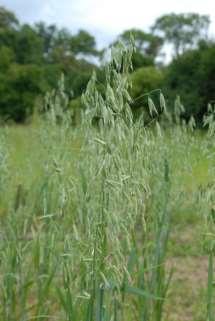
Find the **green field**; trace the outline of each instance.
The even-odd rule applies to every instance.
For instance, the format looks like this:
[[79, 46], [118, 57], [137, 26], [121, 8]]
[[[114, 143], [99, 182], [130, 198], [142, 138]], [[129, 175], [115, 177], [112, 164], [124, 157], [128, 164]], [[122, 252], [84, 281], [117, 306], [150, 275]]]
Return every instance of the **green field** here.
[[[27, 126], [1, 127], [0, 132], [0, 221], [0, 321], [54, 320], [65, 321], [187, 321], [214, 320], [213, 265], [215, 230], [214, 206], [215, 202], [215, 148], [213, 122], [209, 123], [209, 130], [202, 131], [194, 130], [191, 125], [166, 123], [165, 127], [158, 124], [145, 126], [141, 118], [134, 123], [130, 109], [126, 74], [108, 69], [106, 93], [103, 98], [96, 90], [94, 77], [90, 82], [84, 99], [87, 108], [79, 126], [71, 126], [67, 114], [58, 115], [54, 105], [46, 116]], [[160, 103], [164, 104], [161, 96]]]

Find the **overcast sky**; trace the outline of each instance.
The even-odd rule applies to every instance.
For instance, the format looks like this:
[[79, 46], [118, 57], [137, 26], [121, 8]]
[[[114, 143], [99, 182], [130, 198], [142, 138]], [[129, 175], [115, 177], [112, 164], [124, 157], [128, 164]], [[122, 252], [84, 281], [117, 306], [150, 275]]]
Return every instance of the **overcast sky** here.
[[92, 33], [96, 38], [99, 47], [105, 46], [109, 43], [120, 33], [124, 30], [134, 27], [140, 28], [146, 30], [152, 25], [156, 18], [165, 13], [170, 13], [193, 12], [210, 15], [211, 19], [211, 33], [215, 35], [215, 0], [128, 0], [40, 0], [0, 0], [0, 4], [15, 12], [21, 22], [25, 22], [32, 23], [40, 21], [44, 21], [48, 24], [55, 23], [59, 26], [67, 28], [74, 32], [81, 28], [85, 29]]

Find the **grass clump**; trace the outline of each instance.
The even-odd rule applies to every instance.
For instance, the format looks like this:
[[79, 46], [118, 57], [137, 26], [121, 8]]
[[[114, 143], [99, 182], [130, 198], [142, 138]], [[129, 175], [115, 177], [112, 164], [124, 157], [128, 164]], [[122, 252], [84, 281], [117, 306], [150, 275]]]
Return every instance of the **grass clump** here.
[[[59, 95], [55, 99], [55, 92], [46, 97], [47, 111], [44, 118], [39, 120], [36, 126], [21, 128], [2, 128], [1, 132], [5, 137], [0, 149], [1, 187], [0, 209], [1, 217], [0, 244], [0, 320], [9, 321], [26, 320], [113, 321], [127, 321], [132, 320], [153, 321], [170, 320], [168, 288], [172, 294], [171, 282], [172, 275], [171, 258], [193, 253], [170, 246], [177, 243], [177, 233], [181, 233], [181, 224], [184, 220], [192, 229], [201, 221], [206, 236], [213, 235], [202, 250], [203, 255], [209, 255], [207, 296], [205, 294], [205, 308], [200, 313], [206, 313], [209, 321], [213, 320], [213, 253], [211, 245], [214, 241], [214, 235], [207, 230], [211, 227], [208, 217], [214, 199], [210, 179], [215, 177], [211, 155], [214, 151], [213, 142], [209, 144], [208, 139], [195, 133], [193, 123], [181, 124], [179, 114], [180, 107], [177, 101], [177, 125], [165, 129], [153, 120], [146, 128], [143, 116], [134, 121], [130, 105], [132, 101], [128, 92], [131, 85], [128, 77], [133, 48], [120, 45], [112, 50], [112, 59], [106, 70], [106, 82], [101, 91], [94, 74], [82, 99], [85, 106], [80, 126], [72, 126], [62, 79], [59, 85]], [[158, 91], [163, 117], [170, 120], [163, 96]], [[149, 96], [149, 108], [152, 115], [156, 114], [156, 107]], [[201, 170], [208, 173], [199, 177], [195, 173]], [[212, 124], [208, 134], [213, 135]]]

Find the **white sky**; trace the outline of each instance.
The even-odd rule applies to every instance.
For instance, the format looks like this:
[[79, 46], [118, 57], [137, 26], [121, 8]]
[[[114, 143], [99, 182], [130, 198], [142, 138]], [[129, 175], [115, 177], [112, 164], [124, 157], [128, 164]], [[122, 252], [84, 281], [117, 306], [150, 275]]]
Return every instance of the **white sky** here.
[[44, 21], [47, 23], [55, 23], [59, 26], [67, 28], [74, 32], [81, 28], [85, 29], [92, 33], [96, 38], [99, 47], [107, 45], [119, 34], [124, 30], [135, 27], [146, 30], [154, 23], [155, 19], [163, 14], [174, 12], [176, 13], [189, 12], [193, 12], [210, 15], [211, 19], [211, 33], [215, 35], [215, 0], [136, 0], [0, 0], [0, 4], [15, 12], [19, 19], [23, 22], [34, 23], [32, 22]]

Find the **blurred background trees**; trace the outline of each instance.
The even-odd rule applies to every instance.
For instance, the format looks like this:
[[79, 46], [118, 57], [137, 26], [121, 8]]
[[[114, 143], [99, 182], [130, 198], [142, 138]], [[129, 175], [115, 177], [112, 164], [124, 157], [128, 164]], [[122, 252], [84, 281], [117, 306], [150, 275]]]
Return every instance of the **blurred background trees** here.
[[80, 30], [77, 34], [73, 35], [67, 29], [59, 29], [54, 25], [47, 25], [41, 22], [33, 26], [25, 24], [21, 25], [13, 13], [0, 6], [0, 114], [3, 119], [12, 119], [18, 122], [24, 122], [33, 112], [37, 101], [44, 96], [47, 90], [50, 90], [56, 86], [61, 74], [64, 73], [69, 93], [71, 99], [80, 96], [89, 80], [93, 70], [99, 68], [89, 61], [89, 57], [94, 56], [98, 57], [99, 53], [96, 49], [96, 42], [93, 36], [86, 31]]
[[162, 38], [151, 33], [147, 33], [141, 30], [137, 29], [131, 29], [125, 31], [118, 37], [117, 41], [121, 41], [126, 44], [129, 44], [131, 40], [131, 36], [133, 38], [135, 47], [135, 52], [134, 52], [132, 61], [133, 67], [134, 70], [140, 68], [144, 66], [151, 66], [155, 65], [156, 58], [157, 58], [160, 52], [163, 42], [163, 38]]
[[210, 18], [206, 15], [200, 15], [195, 13], [177, 14], [172, 13], [172, 14], [163, 15], [157, 19], [151, 29], [153, 33], [160, 35], [163, 39], [165, 43], [171, 44], [173, 48], [173, 53], [176, 58], [187, 50], [194, 48], [198, 45], [199, 41], [208, 37], [208, 31], [210, 23]]
[[[80, 97], [85, 89], [93, 71], [97, 71], [101, 88], [103, 79], [103, 69], [100, 59], [104, 50], [98, 50], [94, 36], [85, 30], [80, 30], [75, 34], [64, 28], [59, 28], [55, 25], [47, 25], [43, 22], [39, 22], [35, 25], [21, 24], [13, 12], [9, 11], [5, 7], [0, 7], [0, 117], [4, 120], [12, 119], [17, 122], [24, 122], [31, 117], [35, 110], [41, 109], [43, 98], [46, 92], [56, 87], [61, 74], [65, 74], [65, 86], [70, 102], [70, 106], [75, 106], [76, 110], [82, 107]], [[192, 13], [188, 14], [170, 14], [159, 17], [148, 32], [138, 29], [126, 30], [118, 36], [115, 42], [121, 41], [128, 45], [132, 36], [136, 49], [133, 55], [133, 71], [130, 77], [133, 84], [131, 94], [134, 100], [132, 106], [135, 110], [144, 108], [146, 100], [140, 96], [159, 88], [164, 92], [169, 110], [173, 109], [175, 97], [179, 94], [186, 111], [181, 116], [188, 120], [192, 115], [200, 124], [207, 107], [207, 103], [215, 101], [215, 64], [214, 60], [215, 50], [215, 44], [208, 36], [208, 29], [211, 21], [208, 16]], [[171, 47], [172, 58], [168, 64], [163, 63], [163, 55], [166, 47]]]

